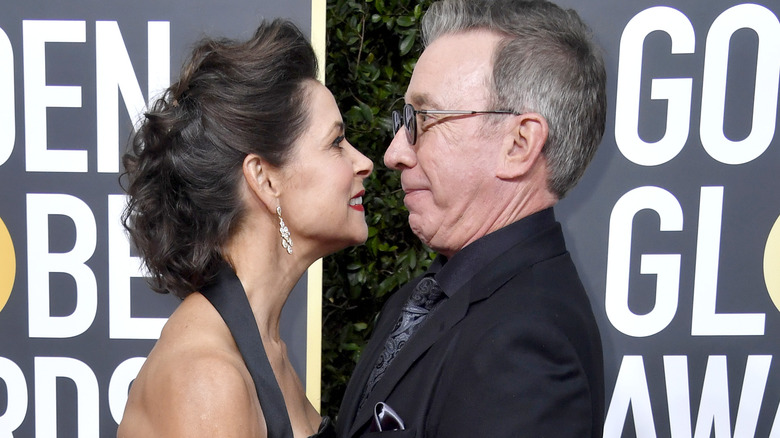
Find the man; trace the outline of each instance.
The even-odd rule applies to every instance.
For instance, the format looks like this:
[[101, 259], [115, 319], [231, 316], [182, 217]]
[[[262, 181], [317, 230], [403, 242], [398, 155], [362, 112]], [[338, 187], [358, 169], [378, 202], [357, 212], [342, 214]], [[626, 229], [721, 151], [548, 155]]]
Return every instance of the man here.
[[601, 437], [604, 411], [603, 362], [600, 338], [590, 304], [566, 248], [551, 207], [577, 182], [592, 157], [603, 134], [606, 109], [604, 64], [584, 25], [574, 11], [566, 11], [546, 1], [498, 0], [445, 0], [432, 5], [423, 20], [423, 36], [426, 47], [416, 65], [405, 98], [404, 111], [393, 113], [397, 132], [384, 157], [385, 165], [400, 172], [411, 229], [423, 242], [439, 253], [426, 275], [411, 282], [389, 299], [347, 388], [338, 419], [338, 434], [342, 437], [374, 436], [398, 429], [386, 436], [451, 437]]

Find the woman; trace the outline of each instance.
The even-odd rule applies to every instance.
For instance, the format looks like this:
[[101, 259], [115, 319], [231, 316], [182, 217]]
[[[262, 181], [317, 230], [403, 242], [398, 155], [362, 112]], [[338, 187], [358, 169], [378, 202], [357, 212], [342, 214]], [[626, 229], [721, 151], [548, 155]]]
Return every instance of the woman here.
[[206, 40], [196, 47], [180, 78], [153, 107], [133, 141], [133, 153], [124, 157], [128, 180], [129, 203], [122, 219], [147, 267], [154, 290], [176, 294], [184, 299], [170, 318], [132, 386], [118, 437], [293, 437], [324, 436], [327, 423], [308, 402], [279, 334], [279, 320], [283, 305], [297, 281], [314, 260], [345, 247], [366, 241], [367, 231], [362, 204], [363, 180], [372, 172], [372, 163], [344, 139], [344, 125], [332, 94], [316, 80], [316, 57], [301, 32], [286, 20], [262, 24], [250, 41]]

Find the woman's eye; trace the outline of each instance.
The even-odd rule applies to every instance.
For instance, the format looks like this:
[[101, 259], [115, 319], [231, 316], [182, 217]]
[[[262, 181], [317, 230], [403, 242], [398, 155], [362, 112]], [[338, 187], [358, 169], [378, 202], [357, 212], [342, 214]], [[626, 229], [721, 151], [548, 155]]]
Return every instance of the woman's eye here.
[[345, 136], [342, 135], [342, 136], [337, 137], [334, 141], [331, 146], [334, 147], [341, 148], [341, 143], [345, 140]]

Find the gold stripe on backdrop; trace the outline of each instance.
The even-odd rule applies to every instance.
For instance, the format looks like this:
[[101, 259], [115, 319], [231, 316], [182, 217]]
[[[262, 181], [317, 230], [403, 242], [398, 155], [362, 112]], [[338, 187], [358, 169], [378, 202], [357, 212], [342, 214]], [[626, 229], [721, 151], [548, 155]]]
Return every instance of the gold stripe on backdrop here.
[[[322, 260], [318, 260], [307, 270], [307, 328], [306, 345], [307, 343], [305, 385], [307, 397], [316, 409], [320, 412], [321, 398], [321, 363], [322, 341]], [[326, 0], [312, 0], [311, 29], [311, 42], [318, 60], [319, 68], [319, 79], [323, 84], [325, 81], [326, 43]]]

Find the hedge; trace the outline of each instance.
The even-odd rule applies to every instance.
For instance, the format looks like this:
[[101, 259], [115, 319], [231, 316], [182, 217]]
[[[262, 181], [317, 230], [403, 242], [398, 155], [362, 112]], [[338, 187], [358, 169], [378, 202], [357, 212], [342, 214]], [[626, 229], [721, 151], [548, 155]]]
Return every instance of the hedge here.
[[403, 106], [403, 96], [421, 48], [419, 33], [419, 20], [431, 1], [385, 0], [350, 1], [346, 0], [327, 0], [327, 45], [326, 82], [340, 106], [347, 129], [347, 139], [374, 162], [374, 173], [365, 181], [366, 194], [363, 198], [369, 230], [367, 244], [347, 249], [324, 259], [323, 288], [324, 295], [322, 375], [322, 415], [335, 416], [348, 381], [362, 349], [370, 336], [377, 316], [386, 298], [401, 285], [425, 271], [434, 255], [409, 231], [399, 173], [386, 168], [383, 163], [383, 154], [392, 137], [390, 112]]

